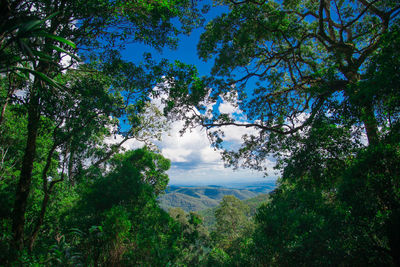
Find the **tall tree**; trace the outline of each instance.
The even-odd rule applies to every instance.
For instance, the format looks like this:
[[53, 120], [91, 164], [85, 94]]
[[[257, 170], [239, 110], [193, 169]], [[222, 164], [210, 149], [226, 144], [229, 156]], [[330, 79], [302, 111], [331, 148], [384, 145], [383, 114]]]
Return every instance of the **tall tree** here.
[[[399, 234], [398, 229], [399, 199], [399, 141], [398, 121], [399, 94], [397, 90], [397, 71], [399, 64], [399, 53], [392, 49], [398, 45], [399, 29], [395, 26], [383, 38], [378, 53], [371, 58], [363, 81], [359, 83], [359, 88], [366, 94], [372, 96], [378, 125], [382, 127], [379, 143], [367, 147], [354, 141], [352, 127], [342, 127], [343, 118], [324, 114], [316, 118], [311, 128], [292, 151], [292, 155], [282, 162], [283, 171], [279, 189], [273, 194], [271, 203], [259, 209], [257, 217], [257, 230], [254, 236], [254, 257], [260, 263], [270, 265], [289, 265], [301, 263], [307, 265], [336, 264], [355, 265], [378, 265], [399, 266]], [[364, 98], [358, 99], [354, 98], [355, 103], [363, 102]]]
[[[97, 51], [107, 49], [123, 43], [134, 41], [142, 42], [160, 48], [166, 45], [174, 47], [177, 41], [176, 37], [179, 32], [188, 32], [198, 21], [197, 11], [190, 1], [167, 2], [163, 1], [149, 3], [128, 1], [25, 1], [2, 1], [4, 15], [1, 19], [1, 50], [10, 48], [4, 44], [14, 44], [16, 39], [21, 46], [12, 46], [12, 52], [7, 54], [15, 63], [17, 67], [28, 59], [28, 72], [36, 74], [32, 80], [27, 80], [27, 87], [8, 89], [9, 95], [14, 95], [15, 91], [22, 90], [27, 93], [23, 103], [27, 108], [27, 134], [26, 145], [21, 166], [21, 170], [14, 203], [12, 228], [16, 251], [20, 251], [24, 246], [24, 236], [25, 216], [32, 179], [32, 173], [36, 156], [37, 138], [42, 116], [48, 116], [49, 107], [54, 107], [64, 93], [68, 91], [69, 82], [65, 82], [62, 86], [52, 81], [63, 74], [63, 70], [71, 68], [73, 64], [65, 65], [59, 63], [67, 54], [75, 58], [75, 46], [69, 39], [77, 43], [79, 51]], [[131, 92], [136, 89], [144, 95], [149, 92], [149, 83], [145, 85], [131, 84], [125, 84], [120, 86], [135, 86], [126, 89]], [[59, 143], [60, 137], [54, 138], [54, 145], [47, 157], [51, 160], [53, 152], [71, 138], [63, 136], [63, 142]], [[183, 27], [179, 31], [170, 20], [177, 17], [182, 20]], [[53, 180], [47, 190], [47, 177], [43, 174], [44, 191], [51, 191]], [[28, 28], [26, 34], [17, 39], [22, 30]], [[32, 27], [32, 23], [37, 26], [37, 21], [41, 22], [41, 27]], [[15, 30], [11, 24], [23, 25]], [[118, 145], [106, 155], [117, 151]], [[136, 75], [143, 74], [138, 67]], [[63, 126], [63, 121], [61, 121], [55, 125]], [[118, 117], [118, 113], [112, 113], [113, 117]], [[152, 77], [153, 85], [156, 77]], [[124, 100], [133, 102], [130, 98]], [[127, 109], [130, 103], [126, 103]], [[9, 101], [7, 97], [5, 104]], [[4, 72], [2, 64], [1, 69]]]
[[[333, 116], [342, 117], [341, 124], [351, 125], [355, 129], [354, 134], [360, 139], [363, 130], [370, 145], [378, 143], [382, 134], [376, 118], [377, 107], [373, 94], [369, 94], [364, 87], [359, 84], [367, 78], [366, 67], [373, 56], [379, 52], [384, 37], [394, 26], [398, 18], [400, 7], [397, 2], [383, 1], [310, 1], [306, 0], [286, 1], [233, 1], [222, 1], [230, 8], [229, 12], [216, 18], [207, 25], [198, 45], [199, 56], [205, 60], [216, 58], [211, 74], [213, 78], [203, 80], [210, 83], [202, 91], [194, 84], [185, 94], [175, 92], [171, 94], [170, 109], [176, 106], [181, 110], [188, 94], [193, 98], [192, 102], [201, 110], [205, 109], [204, 99], [218, 105], [220, 97], [227, 101], [234, 96], [238, 97], [237, 102], [245, 117], [236, 118], [228, 114], [212, 111], [204, 113], [189, 112], [191, 107], [186, 107], [186, 112], [181, 112], [181, 117], [187, 117], [187, 125], [195, 125], [199, 123], [208, 129], [219, 127], [223, 132], [223, 126], [250, 127], [257, 129], [257, 134], [244, 136], [243, 147], [235, 152], [224, 154], [228, 163], [235, 165], [240, 163], [258, 169], [262, 169], [262, 162], [271, 153], [287, 155], [303, 132], [307, 132], [316, 118], [321, 114], [329, 113]], [[220, 132], [210, 131], [210, 136], [218, 146], [223, 136]]]
[[216, 225], [216, 233], [218, 242], [221, 248], [225, 250], [231, 246], [233, 241], [238, 238], [246, 231], [250, 224], [250, 220], [249, 216], [250, 208], [234, 196], [228, 195], [224, 196], [219, 206], [215, 211]]
[[[229, 7], [229, 12], [220, 16], [207, 25], [198, 45], [199, 56], [205, 60], [215, 58], [212, 77], [200, 81], [208, 85], [201, 89], [197, 80], [182, 90], [170, 94], [169, 110], [180, 110], [179, 117], [186, 119], [186, 126], [201, 125], [207, 128], [215, 145], [225, 150], [224, 157], [227, 163], [235, 166], [242, 165], [260, 170], [266, 170], [264, 160], [272, 155], [277, 161], [277, 167], [282, 171], [281, 186], [272, 197], [273, 201], [259, 210], [257, 231], [254, 237], [256, 253], [251, 255], [259, 265], [291, 265], [300, 263], [305, 265], [338, 264], [342, 261], [349, 265], [398, 265], [398, 206], [399, 202], [398, 165], [398, 127], [399, 123], [398, 54], [394, 49], [397, 45], [400, 4], [395, 1], [341, 1], [331, 0], [311, 1], [305, 0], [283, 1], [233, 1], [221, 1]], [[230, 126], [256, 129], [243, 136], [242, 146], [238, 148], [223, 143], [225, 126]], [[222, 100], [237, 105], [239, 111], [232, 115], [219, 112], [218, 107]], [[181, 105], [189, 100], [190, 106]], [[193, 112], [193, 105], [200, 111]], [[214, 104], [214, 109], [205, 109]]]

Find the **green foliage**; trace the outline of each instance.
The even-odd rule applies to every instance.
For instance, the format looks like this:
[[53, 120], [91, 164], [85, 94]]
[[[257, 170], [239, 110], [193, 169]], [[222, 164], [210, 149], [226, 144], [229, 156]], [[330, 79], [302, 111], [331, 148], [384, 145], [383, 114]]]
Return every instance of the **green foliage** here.
[[129, 151], [124, 154], [119, 154], [115, 156], [111, 162], [112, 168], [119, 169], [124, 169], [123, 162], [130, 161], [126, 164], [130, 164], [139, 170], [141, 170], [141, 181], [142, 183], [150, 185], [155, 194], [158, 195], [165, 190], [169, 180], [168, 176], [165, 172], [170, 168], [170, 161], [166, 159], [161, 155], [150, 151], [146, 149], [139, 149], [137, 150]]
[[[135, 152], [140, 155], [132, 155], [131, 161], [137, 161], [137, 169], [133, 175], [142, 179], [114, 179], [111, 189], [126, 189], [121, 183], [126, 183], [134, 187], [118, 196], [105, 189], [105, 183], [110, 181], [112, 174], [103, 176], [109, 166], [121, 160], [121, 176], [126, 178], [126, 160], [119, 159], [111, 164], [108, 160], [119, 151], [123, 143], [134, 137], [148, 142], [165, 128], [165, 122], [159, 119], [162, 113], [150, 105], [150, 96], [155, 85], [160, 82], [169, 64], [164, 60], [157, 64], [147, 54], [142, 65], [124, 62], [112, 49], [133, 41], [145, 43], [159, 49], [165, 46], [175, 47], [178, 33], [187, 33], [201, 22], [201, 15], [192, 1], [156, 1], [151, 3], [118, 1], [53, 1], [2, 1], [1, 6], [0, 37], [0, 59], [1, 85], [0, 98], [1, 110], [0, 125], [1, 139], [0, 194], [7, 205], [1, 212], [1, 222], [11, 219], [12, 243], [2, 255], [10, 255], [6, 262], [15, 260], [27, 250], [31, 255], [38, 240], [42, 244], [36, 249], [38, 253], [51, 243], [51, 236], [58, 232], [58, 227], [51, 227], [49, 232], [44, 231], [44, 225], [49, 226], [48, 220], [61, 214], [52, 210], [54, 203], [65, 204], [60, 195], [67, 201], [70, 197], [57, 190], [60, 183], [66, 182], [70, 187], [60, 186], [72, 194], [70, 206], [76, 204], [76, 194], [87, 195], [103, 192], [111, 199], [112, 206], [96, 197], [90, 203], [104, 212], [125, 199], [131, 201], [127, 194], [140, 195], [146, 191], [143, 203], [164, 190], [169, 179], [165, 173], [170, 162], [149, 152]], [[122, 137], [121, 142], [106, 142], [112, 135]], [[78, 48], [87, 62], [83, 64], [77, 54]], [[128, 120], [124, 128], [120, 123], [119, 118]], [[95, 185], [91, 192], [84, 186]], [[181, 24], [171, 23], [178, 18]], [[71, 58], [69, 63], [64, 60], [66, 56]]]
[[[51, 53], [47, 47], [43, 49], [41, 46], [46, 38], [57, 42], [61, 45], [50, 45], [54, 50], [68, 54], [77, 60], [80, 59], [62, 47], [63, 46], [69, 47], [69, 49], [76, 49], [76, 45], [72, 42], [60, 36], [50, 33], [45, 25], [51, 21], [51, 19], [58, 15], [58, 11], [41, 20], [33, 17], [18, 17], [20, 14], [13, 18], [8, 17], [4, 18], [6, 21], [2, 26], [0, 30], [0, 73], [4, 73], [8, 75], [14, 75], [29, 81], [29, 75], [31, 74], [54, 88], [62, 86], [44, 73], [35, 69], [34, 65], [37, 61], [51, 63], [49, 64], [59, 65], [59, 58]], [[15, 20], [20, 20], [15, 26]], [[11, 15], [6, 13], [7, 16]]]
[[[335, 266], [339, 265], [354, 266], [396, 266], [400, 265], [398, 225], [399, 177], [398, 173], [399, 93], [398, 86], [399, 62], [399, 4], [389, 1], [367, 2], [294, 0], [290, 1], [219, 1], [230, 8], [228, 12], [217, 17], [208, 24], [198, 45], [199, 56], [204, 60], [215, 59], [211, 77], [203, 78], [204, 90], [195, 94], [204, 95], [195, 106], [205, 102], [213, 108], [193, 115], [184, 104], [190, 91], [189, 84], [187, 94], [171, 93], [169, 111], [185, 114], [187, 128], [199, 124], [206, 127], [215, 147], [225, 150], [223, 157], [228, 165], [237, 166], [242, 165], [266, 172], [266, 159], [273, 157], [277, 159], [276, 168], [282, 171], [280, 185], [271, 196], [271, 202], [264, 205], [257, 212], [254, 232], [249, 239], [239, 244], [247, 244], [244, 254], [236, 258], [228, 249], [235, 246], [235, 241], [229, 240], [223, 252], [214, 250], [215, 265], [231, 265], [244, 263], [255, 266]], [[244, 135], [240, 149], [224, 141], [224, 126], [254, 128], [255, 132]], [[237, 105], [244, 116], [233, 116], [217, 111], [222, 100]], [[219, 228], [234, 220], [220, 220]]]
[[[156, 202], [157, 190], [164, 190], [169, 178], [164, 173], [169, 167], [169, 161], [145, 149], [141, 149], [117, 155], [110, 159], [109, 171], [103, 176], [97, 177], [87, 184], [81, 184], [80, 196], [76, 204], [67, 209], [60, 216], [64, 218], [61, 224], [64, 228], [61, 232], [68, 232], [70, 228], [80, 229], [82, 236], [77, 241], [70, 237], [69, 242], [74, 244], [73, 249], [80, 252], [86, 264], [113, 265], [117, 264], [128, 265], [136, 265], [147, 264], [156, 265], [173, 262], [177, 255], [177, 244], [179, 236], [179, 231], [178, 227], [168, 214], [158, 207]], [[153, 175], [152, 180], [146, 179], [149, 174]], [[152, 182], [157, 180], [158, 184]]]
[[[215, 58], [211, 76], [199, 78], [196, 67], [181, 62], [155, 61], [146, 53], [141, 63], [126, 62], [115, 49], [129, 42], [140, 42], [158, 49], [176, 46], [179, 33], [188, 33], [203, 20], [194, 1], [25, 1], [7, 0], [0, 3], [0, 200], [0, 265], [9, 266], [355, 266], [400, 266], [400, 260], [400, 115], [399, 72], [400, 60], [399, 7], [396, 1], [322, 1], [300, 0], [259, 2], [249, 1], [216, 1], [229, 8], [229, 12], [218, 16], [207, 25], [198, 45], [199, 56], [205, 60]], [[252, 191], [209, 188], [181, 188], [162, 196], [161, 201], [181, 204], [190, 209], [221, 204], [215, 208], [215, 229], [209, 234], [201, 215], [171, 208], [169, 214], [159, 206], [157, 198], [167, 188], [170, 161], [148, 148], [121, 153], [123, 144], [132, 138], [150, 143], [167, 127], [160, 111], [149, 100], [166, 94], [164, 113], [178, 119], [185, 119], [185, 128], [200, 124], [207, 129], [216, 147], [226, 149], [223, 156], [228, 165], [242, 165], [265, 171], [265, 160], [273, 155], [277, 160], [277, 168], [282, 170], [279, 187], [268, 196], [243, 202], [238, 199], [254, 196]], [[244, 135], [242, 147], [234, 151], [224, 144], [222, 127], [227, 125], [257, 129], [257, 134]], [[236, 105], [243, 113], [240, 119], [217, 111], [223, 100]], [[258, 202], [269, 199], [256, 210], [255, 220], [251, 219]], [[71, 58], [70, 66], [65, 64], [65, 54]]]
[[233, 196], [228, 195], [223, 198], [219, 206], [215, 211], [216, 224], [215, 237], [219, 245], [222, 249], [227, 250], [232, 242], [234, 240], [240, 237], [247, 229], [250, 225], [249, 211], [249, 207]]
[[248, 206], [234, 196], [226, 195], [222, 200], [219, 206], [215, 210], [215, 215], [216, 223], [211, 235], [213, 242], [213, 249], [209, 252], [207, 260], [207, 266], [241, 266], [244, 262], [246, 258], [253, 229], [253, 222], [252, 222], [249, 214], [250, 210]]
[[[398, 134], [394, 132], [384, 139], [380, 145], [359, 148], [355, 153], [353, 147], [347, 147], [350, 151], [342, 155], [336, 154], [303, 152], [308, 150], [307, 142], [303, 149], [291, 157], [292, 162], [287, 165], [279, 187], [272, 196], [272, 201], [259, 209], [256, 216], [257, 225], [254, 237], [253, 257], [261, 264], [272, 265], [330, 265], [335, 266], [339, 264], [352, 265], [393, 265], [397, 260], [397, 245], [398, 236], [397, 229], [399, 177], [398, 162]], [[313, 145], [318, 145], [318, 151], [322, 152], [329, 147], [324, 140], [323, 135], [319, 135], [321, 143], [313, 141]], [[329, 151], [334, 152], [333, 148], [340, 148], [340, 152], [347, 151], [342, 141], [339, 146], [332, 147]], [[318, 125], [319, 133], [326, 130]], [[329, 134], [336, 134], [331, 129]], [[308, 140], [313, 140], [312, 134]], [[309, 162], [306, 167], [303, 162]]]
[[213, 248], [213, 249], [210, 253], [208, 261], [208, 266], [227, 266], [230, 258], [229, 259], [229, 255], [223, 250], [219, 248]]
[[171, 208], [169, 211], [170, 216], [179, 223], [180, 229], [180, 237], [177, 244], [179, 249], [179, 255], [174, 263], [178, 266], [188, 266], [192, 265], [199, 266], [204, 266], [208, 257], [208, 253], [210, 249], [210, 242], [209, 233], [203, 224], [203, 220], [201, 216], [193, 212], [187, 213], [180, 208]]

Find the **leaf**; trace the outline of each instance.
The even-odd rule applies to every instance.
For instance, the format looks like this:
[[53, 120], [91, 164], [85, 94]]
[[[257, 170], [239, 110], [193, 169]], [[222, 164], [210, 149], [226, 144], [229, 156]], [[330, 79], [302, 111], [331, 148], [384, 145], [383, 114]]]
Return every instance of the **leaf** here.
[[49, 38], [60, 42], [70, 46], [71, 47], [75, 49], [76, 48], [76, 44], [73, 42], [62, 37], [55, 35], [44, 32], [40, 32], [39, 31], [38, 36], [41, 36]]
[[55, 12], [44, 19], [42, 20], [43, 22], [47, 21], [51, 19], [60, 13], [60, 11], [57, 11]]
[[40, 79], [44, 81], [48, 84], [54, 87], [58, 88], [62, 88], [62, 86], [54, 80], [43, 73], [38, 71], [27, 68], [17, 67], [15, 69], [26, 72], [28, 72], [34, 75]]
[[63, 48], [59, 47], [60, 46], [51, 45], [52, 48], [57, 51], [63, 53], [67, 54], [73, 58], [78, 61], [82, 61], [81, 60], [79, 57]]
[[20, 33], [26, 33], [32, 31], [32, 29], [38, 28], [36, 27], [44, 22], [45, 21], [39, 20], [33, 20], [31, 21], [30, 21], [21, 25], [20, 29], [19, 27], [18, 35], [20, 35]]
[[40, 51], [32, 51], [32, 52], [34, 55], [39, 57], [39, 60], [45, 61], [52, 62], [55, 64], [57, 64], [56, 59], [51, 56], [48, 54], [44, 53]]
[[21, 50], [21, 51], [25, 51], [28, 55], [31, 58], [35, 57], [33, 56], [33, 52], [29, 46], [21, 39], [17, 40], [19, 41], [18, 43]]
[[12, 30], [19, 28], [17, 36], [29, 32], [39, 29], [39, 27], [38, 26], [43, 24], [47, 21], [48, 21], [52, 18], [60, 13], [59, 11], [56, 12], [50, 15], [44, 19], [40, 20], [32, 20], [25, 23], [20, 24], [13, 27], [12, 27], [10, 31], [14, 31]]

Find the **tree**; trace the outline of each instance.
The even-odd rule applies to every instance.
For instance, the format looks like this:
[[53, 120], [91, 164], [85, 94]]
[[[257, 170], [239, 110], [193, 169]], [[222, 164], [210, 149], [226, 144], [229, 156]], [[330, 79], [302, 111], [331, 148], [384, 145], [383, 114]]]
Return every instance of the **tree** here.
[[[7, 59], [14, 60], [17, 68], [27, 60], [29, 65], [25, 70], [36, 75], [30, 80], [27, 76], [23, 83], [15, 83], [13, 75], [9, 75], [13, 69], [5, 71], [12, 86], [8, 87], [4, 104], [2, 100], [2, 110], [6, 108], [8, 103], [14, 98], [17, 90], [25, 90], [26, 96], [21, 103], [26, 107], [27, 121], [26, 144], [20, 167], [20, 176], [16, 191], [12, 218], [15, 252], [21, 251], [24, 247], [25, 217], [32, 183], [34, 166], [36, 161], [38, 134], [43, 117], [61, 118], [54, 122], [55, 129], [53, 137], [53, 144], [47, 155], [47, 162], [42, 175], [44, 192], [43, 207], [36, 228], [40, 227], [49, 194], [56, 181], [62, 181], [66, 172], [62, 172], [61, 177], [48, 183], [47, 171], [58, 148], [76, 148], [79, 141], [74, 137], [79, 136], [76, 131], [78, 124], [82, 118], [69, 121], [76, 128], [70, 132], [65, 128], [63, 119], [68, 119], [70, 107], [64, 106], [60, 117], [59, 109], [52, 110], [59, 102], [59, 97], [66, 97], [70, 95], [71, 83], [62, 79], [65, 69], [77, 68], [72, 64], [65, 66], [59, 63], [66, 54], [77, 60], [75, 46], [71, 41], [76, 43], [82, 55], [85, 50], [99, 52], [104, 51], [111, 56], [111, 61], [116, 62], [116, 57], [109, 49], [124, 42], [139, 41], [160, 48], [166, 45], [174, 47], [177, 41], [176, 37], [179, 32], [188, 32], [199, 20], [198, 12], [190, 1], [141, 3], [126, 1], [2, 1], [4, 15], [1, 19], [1, 48], [7, 55]], [[102, 116], [110, 115], [116, 118], [125, 112], [132, 128], [138, 127], [137, 114], [141, 112], [146, 101], [149, 101], [148, 94], [157, 82], [157, 77], [153, 75], [150, 82], [147, 78], [139, 84], [134, 78], [131, 84], [117, 84], [116, 79], [107, 85], [113, 85], [116, 90], [106, 92], [126, 101], [125, 103], [113, 100], [120, 107], [104, 105], [105, 108], [114, 108], [112, 112], [101, 110]], [[123, 143], [136, 133], [132, 130], [126, 133], [121, 143], [110, 147], [98, 161], [100, 164], [118, 150]], [[133, 64], [122, 64], [120, 59], [117, 67], [121, 75], [127, 77], [128, 68], [134, 68]], [[58, 165], [66, 165], [65, 159], [76, 159], [72, 151], [64, 150], [64, 155]], [[180, 31], [170, 21], [177, 16], [183, 23]], [[142, 67], [136, 67], [133, 76], [144, 78]], [[120, 94], [122, 86], [132, 97], [123, 99]], [[88, 86], [85, 81], [81, 80], [73, 84], [78, 87]], [[76, 107], [82, 99], [75, 98], [72, 107]], [[109, 77], [118, 77], [115, 68], [113, 73], [108, 72]], [[60, 79], [65, 83], [57, 84], [54, 79]], [[34, 242], [35, 238], [29, 238], [30, 247]], [[29, 28], [24, 35], [20, 36], [25, 28]], [[84, 96], [80, 91], [74, 96]], [[103, 63], [102, 68], [93, 69], [105, 71]], [[94, 54], [90, 53], [91, 59], [95, 59]], [[103, 81], [99, 88], [108, 83]], [[106, 102], [109, 95], [103, 95]], [[93, 68], [83, 69], [90, 72]], [[36, 235], [35, 229], [32, 237]], [[18, 26], [13, 29], [13, 24]], [[1, 61], [3, 73], [3, 61]]]
[[[293, 154], [285, 160], [280, 189], [273, 197], [273, 202], [259, 210], [257, 232], [255, 236], [255, 247], [260, 249], [255, 257], [259, 256], [259, 260], [268, 262], [293, 259], [299, 255], [304, 255], [297, 260], [302, 260], [308, 265], [315, 264], [328, 255], [323, 261], [333, 263], [346, 261], [348, 265], [362, 264], [373, 265], [398, 265], [398, 227], [397, 223], [398, 207], [398, 152], [398, 95], [395, 91], [396, 70], [399, 66], [398, 55], [392, 48], [398, 41], [398, 31], [394, 30], [384, 36], [380, 50], [369, 62], [366, 78], [360, 85], [366, 94], [373, 94], [378, 125], [382, 125], [380, 143], [366, 147], [352, 140], [352, 129], [338, 126], [341, 119], [333, 116], [321, 116], [315, 120], [310, 131], [301, 140], [301, 145], [293, 149]], [[310, 255], [298, 250], [314, 251]], [[302, 225], [303, 229], [298, 233], [298, 225]], [[388, 123], [388, 127], [382, 126]], [[324, 254], [316, 257], [319, 253]]]
[[213, 241], [213, 245], [212, 249], [208, 255], [207, 266], [242, 266], [250, 262], [246, 257], [249, 243], [251, 242], [251, 235], [253, 231], [253, 223], [250, 214], [250, 207], [232, 195], [225, 195], [222, 200], [215, 210], [215, 215], [216, 221], [215, 228], [211, 233]]
[[[78, 200], [70, 209], [66, 209], [58, 216], [62, 217], [59, 231], [63, 234], [69, 233], [71, 229], [77, 229], [82, 234], [74, 248], [84, 255], [83, 260], [85, 265], [114, 265], [123, 264], [126, 260], [128, 265], [146, 263], [158, 265], [164, 262], [173, 261], [177, 254], [175, 244], [179, 235], [178, 229], [165, 211], [158, 207], [156, 199], [159, 194], [158, 190], [164, 191], [169, 180], [165, 173], [169, 168], [169, 160], [144, 148], [116, 155], [110, 160], [109, 169], [105, 174], [88, 174], [88, 183], [81, 183], [78, 192], [80, 192]], [[155, 185], [148, 175], [166, 178], [158, 180]], [[72, 238], [67, 240], [70, 243]]]
[[[310, 156], [318, 161], [308, 166], [300, 165], [293, 165], [286, 168], [279, 187], [272, 196], [272, 201], [259, 209], [256, 216], [256, 230], [253, 236], [254, 242], [250, 254], [259, 264], [272, 265], [291, 265], [295, 264], [308, 265], [377, 265], [398, 266], [398, 191], [397, 183], [399, 175], [398, 164], [398, 145], [386, 143], [388, 139], [384, 138], [385, 145], [375, 146], [357, 152], [354, 158], [341, 161], [335, 158], [340, 165], [330, 163], [329, 165], [321, 164], [322, 159], [315, 155]], [[287, 176], [292, 167], [301, 170], [290, 172], [298, 176]], [[333, 159], [328, 159], [323, 163], [328, 163]]]
[[[352, 140], [352, 129], [338, 126], [341, 119], [331, 116], [319, 116], [312, 125], [312, 129], [301, 140], [301, 145], [293, 149], [293, 154], [284, 161], [281, 185], [272, 197], [273, 201], [259, 209], [257, 217], [257, 228], [254, 238], [254, 250], [253, 256], [259, 263], [277, 265], [290, 265], [301, 262], [306, 265], [336, 264], [357, 265], [381, 265], [398, 266], [398, 228], [397, 221], [399, 200], [398, 195], [399, 159], [397, 105], [398, 93], [394, 93], [398, 55], [391, 47], [397, 43], [398, 30], [389, 32], [384, 38], [380, 53], [374, 56], [368, 66], [367, 79], [360, 84], [365, 93], [373, 94], [378, 125], [392, 124], [381, 130], [380, 143], [366, 147]], [[390, 118], [386, 123], [380, 121]]]
[[[229, 165], [241, 165], [265, 171], [264, 160], [272, 155], [277, 161], [277, 168], [283, 171], [280, 185], [271, 202], [259, 210], [256, 233], [254, 237], [256, 252], [251, 256], [260, 265], [291, 265], [301, 263], [305, 265], [333, 265], [345, 262], [349, 265], [398, 265], [398, 239], [396, 219], [398, 215], [398, 176], [397, 141], [399, 120], [398, 53], [394, 48], [398, 43], [400, 5], [396, 2], [378, 1], [312, 1], [297, 0], [291, 1], [223, 1], [230, 9], [207, 25], [198, 45], [199, 56], [205, 60], [215, 58], [212, 77], [202, 79], [203, 90], [196, 80], [185, 89], [170, 95], [170, 110], [179, 110], [188, 127], [200, 124], [207, 128], [215, 146], [225, 149], [224, 158]], [[254, 128], [256, 133], [244, 135], [242, 146], [235, 150], [223, 143], [224, 126]], [[218, 104], [222, 101], [230, 101], [243, 112], [240, 116], [218, 112]], [[186, 107], [181, 104], [191, 98], [191, 106]], [[188, 112], [195, 106], [199, 112]], [[389, 227], [394, 234], [388, 234]], [[205, 109], [214, 104], [213, 109]]]
[[[212, 71], [212, 78], [203, 78], [203, 91], [195, 82], [186, 92], [200, 111], [205, 109], [204, 99], [215, 104], [221, 95], [227, 101], [234, 96], [238, 97], [237, 102], [245, 117], [239, 119], [217, 112], [188, 112], [192, 107], [187, 107], [186, 112], [180, 111], [181, 116], [186, 117], [188, 126], [200, 124], [210, 130], [210, 135], [215, 145], [230, 150], [221, 145], [223, 126], [252, 127], [257, 130], [257, 134], [243, 136], [244, 141], [241, 149], [224, 154], [227, 163], [233, 165], [241, 164], [262, 170], [262, 162], [269, 155], [282, 156], [287, 155], [296, 144], [301, 135], [311, 129], [313, 121], [320, 115], [328, 113], [341, 119], [338, 123], [355, 129], [354, 135], [360, 138], [361, 130], [365, 131], [369, 144], [379, 143], [382, 133], [378, 126], [376, 115], [377, 108], [374, 93], [359, 85], [369, 76], [365, 69], [374, 55], [379, 52], [384, 41], [384, 36], [395, 29], [400, 7], [397, 3], [384, 1], [375, 2], [361, 1], [349, 2], [327, 1], [297, 1], [280, 2], [270, 1], [224, 1], [231, 11], [218, 17], [207, 25], [198, 45], [198, 53], [201, 58], [207, 60], [214, 57], [215, 61]], [[177, 110], [185, 109], [186, 96], [182, 97], [180, 93], [173, 93], [170, 100], [171, 111], [175, 105]], [[220, 131], [213, 131], [218, 126]], [[379, 122], [387, 126], [383, 120]]]
[[187, 213], [180, 208], [170, 208], [169, 213], [172, 218], [179, 223], [180, 237], [177, 244], [179, 249], [179, 253], [175, 264], [180, 265], [190, 265], [203, 266], [207, 257], [207, 254], [210, 248], [210, 242], [209, 233], [203, 224], [203, 218], [199, 215], [193, 212]]
[[247, 229], [250, 225], [249, 218], [249, 207], [233, 196], [227, 195], [229, 196], [224, 196], [219, 206], [215, 211], [216, 225], [216, 229], [215, 233], [217, 237], [218, 242], [221, 248], [225, 250], [229, 248], [229, 247], [233, 241], [241, 236]]

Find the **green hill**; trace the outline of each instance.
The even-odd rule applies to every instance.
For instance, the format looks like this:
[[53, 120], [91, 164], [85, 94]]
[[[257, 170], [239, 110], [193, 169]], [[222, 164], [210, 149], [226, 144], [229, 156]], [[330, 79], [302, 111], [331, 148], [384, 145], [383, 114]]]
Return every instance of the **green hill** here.
[[210, 208], [217, 206], [220, 200], [226, 195], [233, 195], [241, 200], [252, 198], [258, 195], [258, 192], [251, 191], [242, 189], [232, 189], [215, 186], [195, 187], [183, 187], [171, 186], [166, 190], [166, 194], [159, 197], [159, 201], [160, 205], [163, 209], [167, 210], [172, 207], [179, 207], [187, 212], [192, 211], [198, 211]]

